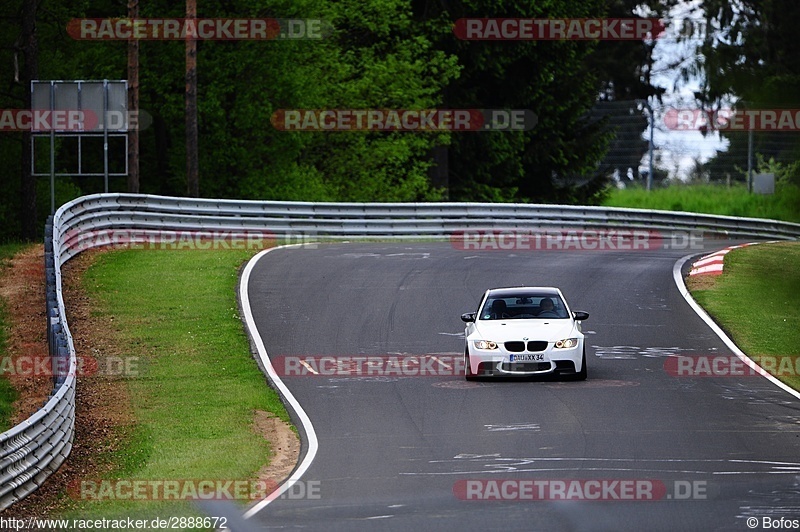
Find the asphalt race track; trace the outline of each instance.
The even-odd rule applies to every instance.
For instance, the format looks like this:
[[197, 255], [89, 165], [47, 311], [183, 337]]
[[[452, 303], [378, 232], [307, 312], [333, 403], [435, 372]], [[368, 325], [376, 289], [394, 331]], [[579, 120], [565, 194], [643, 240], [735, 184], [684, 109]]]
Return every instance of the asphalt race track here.
[[[286, 376], [283, 380], [311, 419], [320, 445], [317, 455], [302, 479], [316, 491], [310, 498], [299, 491], [272, 502], [248, 521], [260, 529], [353, 530], [750, 530], [746, 518], [756, 518], [759, 531], [765, 519], [800, 519], [800, 401], [761, 377], [677, 377], [664, 369], [670, 355], [733, 355], [679, 294], [672, 277], [674, 263], [692, 250], [612, 251], [462, 251], [447, 243], [363, 243], [320, 245], [317, 249], [278, 249], [264, 255], [253, 268], [248, 292], [257, 329], [272, 360], [299, 355], [464, 355], [462, 313], [474, 311], [485, 288], [526, 284], [560, 286], [573, 310], [587, 310], [591, 315], [582, 328], [587, 335], [589, 379], [583, 383], [547, 380], [465, 382], [463, 375], [413, 376]], [[526, 500], [513, 490], [523, 488], [558, 499], [558, 489], [579, 489], [585, 500]], [[505, 488], [504, 500], [464, 500], [469, 485], [472, 498], [492, 495], [491, 486]], [[709, 252], [730, 245], [731, 241], [709, 243]]]

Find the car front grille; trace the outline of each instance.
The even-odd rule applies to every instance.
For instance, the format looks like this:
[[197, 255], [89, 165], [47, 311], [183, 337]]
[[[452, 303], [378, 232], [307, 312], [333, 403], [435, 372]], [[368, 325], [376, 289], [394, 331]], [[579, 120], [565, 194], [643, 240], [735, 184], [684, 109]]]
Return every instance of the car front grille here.
[[536, 352], [546, 351], [548, 343], [547, 341], [528, 341], [527, 344], [522, 341], [509, 341], [504, 344], [506, 350], [510, 352], [521, 352], [525, 351], [527, 346], [527, 351]]
[[504, 344], [507, 351], [512, 352], [520, 352], [524, 351], [525, 347], [525, 343], [521, 341], [509, 341]]
[[550, 362], [519, 362], [505, 363], [500, 364], [503, 371], [516, 372], [527, 372], [546, 371], [550, 370], [551, 366]]
[[527, 350], [533, 352], [544, 351], [547, 349], [548, 341], [529, 341], [527, 344]]

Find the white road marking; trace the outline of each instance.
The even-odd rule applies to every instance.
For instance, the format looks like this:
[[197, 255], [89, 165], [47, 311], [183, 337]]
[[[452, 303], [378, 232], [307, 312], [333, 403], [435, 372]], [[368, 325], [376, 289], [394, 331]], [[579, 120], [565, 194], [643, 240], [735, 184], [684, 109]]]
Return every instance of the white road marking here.
[[320, 375], [319, 374], [307, 361], [300, 359], [300, 364], [304, 366], [308, 371], [316, 375]]
[[287, 479], [265, 498], [257, 502], [242, 515], [245, 520], [254, 516], [301, 479], [313, 461], [318, 451], [318, 439], [314, 428], [307, 414], [277, 373], [272, 365], [262, 339], [255, 323], [250, 304], [248, 291], [251, 272], [259, 260], [268, 253], [280, 249], [298, 248], [304, 244], [295, 244], [263, 250], [249, 260], [244, 269], [240, 280], [239, 295], [247, 329], [255, 345], [259, 357], [270, 379], [294, 411], [304, 429], [308, 442], [308, 449], [302, 461], [292, 475]]
[[440, 364], [440, 365], [449, 370], [450, 370], [454, 369], [449, 365], [442, 361], [438, 358], [435, 356], [431, 356], [431, 358]]
[[430, 257], [430, 253], [426, 252], [415, 252], [413, 253], [393, 253], [385, 255], [387, 257], [410, 256], [418, 256], [423, 259], [426, 259]]
[[485, 424], [484, 426], [489, 432], [506, 431], [513, 431], [526, 430], [539, 431], [541, 427], [538, 423], [515, 423], [511, 424], [499, 424], [501, 425]]

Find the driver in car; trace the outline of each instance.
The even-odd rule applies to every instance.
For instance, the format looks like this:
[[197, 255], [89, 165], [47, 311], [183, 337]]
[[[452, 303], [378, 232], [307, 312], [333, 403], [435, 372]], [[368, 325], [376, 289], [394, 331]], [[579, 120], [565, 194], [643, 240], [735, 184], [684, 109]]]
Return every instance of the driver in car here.
[[557, 313], [555, 312], [555, 308], [554, 303], [551, 298], [546, 297], [541, 300], [539, 305], [540, 309], [538, 315], [546, 317], [557, 317]]

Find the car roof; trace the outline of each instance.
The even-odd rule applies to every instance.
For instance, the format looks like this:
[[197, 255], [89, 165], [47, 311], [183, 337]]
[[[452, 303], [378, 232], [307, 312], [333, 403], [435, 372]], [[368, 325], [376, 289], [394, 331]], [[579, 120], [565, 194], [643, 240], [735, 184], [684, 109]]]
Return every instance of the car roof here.
[[509, 287], [489, 289], [488, 291], [490, 296], [497, 297], [509, 297], [517, 295], [521, 293], [528, 293], [535, 292], [542, 295], [559, 295], [560, 292], [558, 288], [552, 287], [522, 286], [517, 287]]

